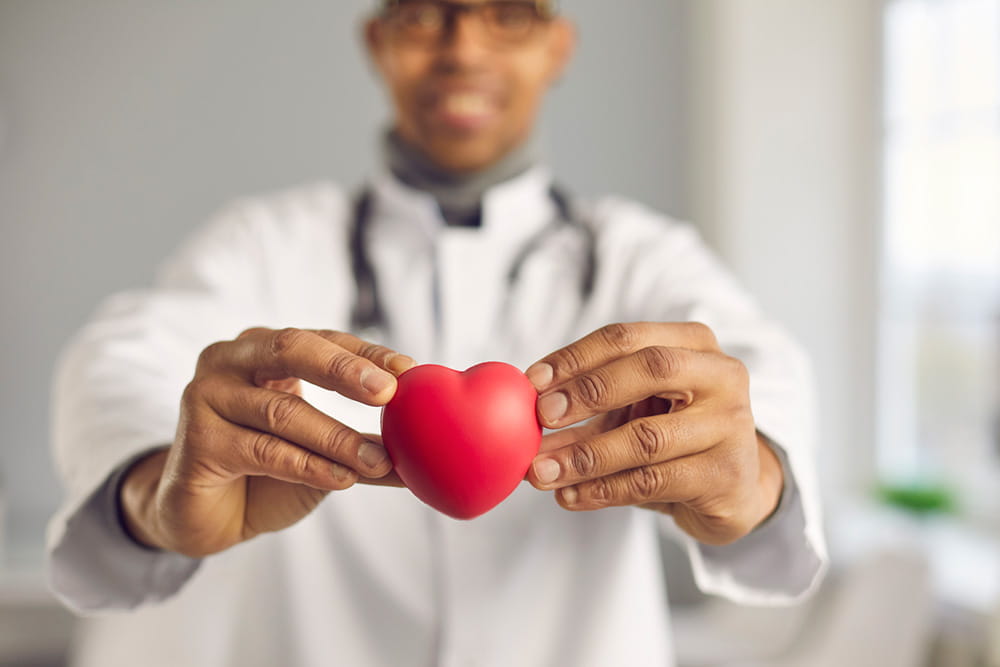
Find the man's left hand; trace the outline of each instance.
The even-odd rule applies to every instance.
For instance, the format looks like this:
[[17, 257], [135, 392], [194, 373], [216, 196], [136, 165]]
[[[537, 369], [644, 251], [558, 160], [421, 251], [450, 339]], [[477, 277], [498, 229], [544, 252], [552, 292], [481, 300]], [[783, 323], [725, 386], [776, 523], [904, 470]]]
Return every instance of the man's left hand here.
[[535, 363], [525, 372], [539, 391], [538, 414], [543, 427], [562, 428], [590, 419], [585, 424], [546, 435], [526, 478], [539, 489], [555, 489], [558, 502], [568, 510], [592, 510], [606, 507], [634, 505], [670, 514], [684, 531], [705, 544], [728, 544], [749, 533], [776, 509], [783, 486], [782, 466], [764, 438], [756, 430], [750, 404], [748, 371], [740, 361], [722, 353], [711, 329], [699, 323], [652, 323], [610, 324]]

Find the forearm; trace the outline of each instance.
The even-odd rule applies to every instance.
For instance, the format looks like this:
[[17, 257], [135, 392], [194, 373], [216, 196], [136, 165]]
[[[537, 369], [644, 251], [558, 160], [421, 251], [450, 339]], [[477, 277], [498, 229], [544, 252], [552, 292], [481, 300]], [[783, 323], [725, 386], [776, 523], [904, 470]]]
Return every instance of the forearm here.
[[127, 534], [137, 543], [150, 548], [162, 549], [166, 547], [159, 538], [158, 517], [156, 510], [156, 496], [169, 449], [164, 448], [153, 452], [133, 464], [126, 473], [118, 490], [118, 500], [121, 522]]

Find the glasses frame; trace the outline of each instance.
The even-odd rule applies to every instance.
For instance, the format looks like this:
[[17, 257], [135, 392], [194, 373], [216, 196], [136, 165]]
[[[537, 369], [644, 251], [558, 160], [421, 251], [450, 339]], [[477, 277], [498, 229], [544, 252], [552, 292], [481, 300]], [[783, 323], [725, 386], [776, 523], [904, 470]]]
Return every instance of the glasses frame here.
[[[535, 0], [529, 4], [534, 4], [536, 10], [541, 17], [545, 19], [553, 19], [558, 13], [558, 3], [546, 0]], [[381, 8], [379, 12], [383, 16], [393, 8], [406, 3], [409, 0], [383, 0]], [[446, 2], [441, 3], [454, 5], [463, 4], [470, 4], [470, 6], [475, 3]], [[527, 0], [524, 4], [528, 4]]]
[[[445, 7], [447, 12], [446, 16], [452, 24], [459, 13], [476, 13], [481, 6], [491, 4], [490, 0], [482, 3], [465, 3], [452, 0], [426, 0]], [[525, 0], [519, 4], [532, 5], [541, 21], [548, 22], [555, 18], [558, 14], [557, 3], [549, 0], [535, 0], [531, 2]], [[390, 20], [393, 9], [413, 2], [417, 2], [421, 0], [384, 0], [378, 14], [381, 20]], [[498, 0], [502, 2], [513, 2], [517, 0]]]

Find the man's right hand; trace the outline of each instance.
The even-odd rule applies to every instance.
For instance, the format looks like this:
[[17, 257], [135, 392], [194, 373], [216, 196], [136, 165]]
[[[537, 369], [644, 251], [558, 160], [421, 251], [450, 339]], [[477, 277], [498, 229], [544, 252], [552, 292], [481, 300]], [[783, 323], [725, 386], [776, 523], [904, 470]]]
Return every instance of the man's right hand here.
[[212, 344], [200, 354], [194, 378], [184, 391], [174, 444], [140, 460], [126, 473], [119, 495], [125, 527], [138, 542], [198, 558], [215, 553], [260, 534], [287, 528], [313, 510], [330, 491], [347, 489], [357, 481], [401, 485], [378, 436], [362, 435], [316, 409], [301, 398], [300, 379], [372, 406], [385, 405], [396, 392], [396, 376], [414, 365], [412, 358], [341, 332], [291, 329], [275, 330], [248, 329], [235, 340]]

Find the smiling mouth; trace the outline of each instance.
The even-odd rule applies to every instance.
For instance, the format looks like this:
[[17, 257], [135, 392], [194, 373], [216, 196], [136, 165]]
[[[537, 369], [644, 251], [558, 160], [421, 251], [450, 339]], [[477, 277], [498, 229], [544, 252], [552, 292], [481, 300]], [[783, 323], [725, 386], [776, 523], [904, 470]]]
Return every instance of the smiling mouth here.
[[494, 98], [482, 92], [465, 90], [461, 91], [445, 92], [436, 98], [430, 109], [435, 120], [446, 128], [464, 133], [481, 129], [494, 119], [498, 112], [498, 107]]
[[444, 96], [441, 103], [441, 108], [445, 113], [464, 116], [479, 116], [487, 114], [492, 111], [492, 105], [485, 95], [475, 93], [466, 92], [462, 93], [455, 93]]

